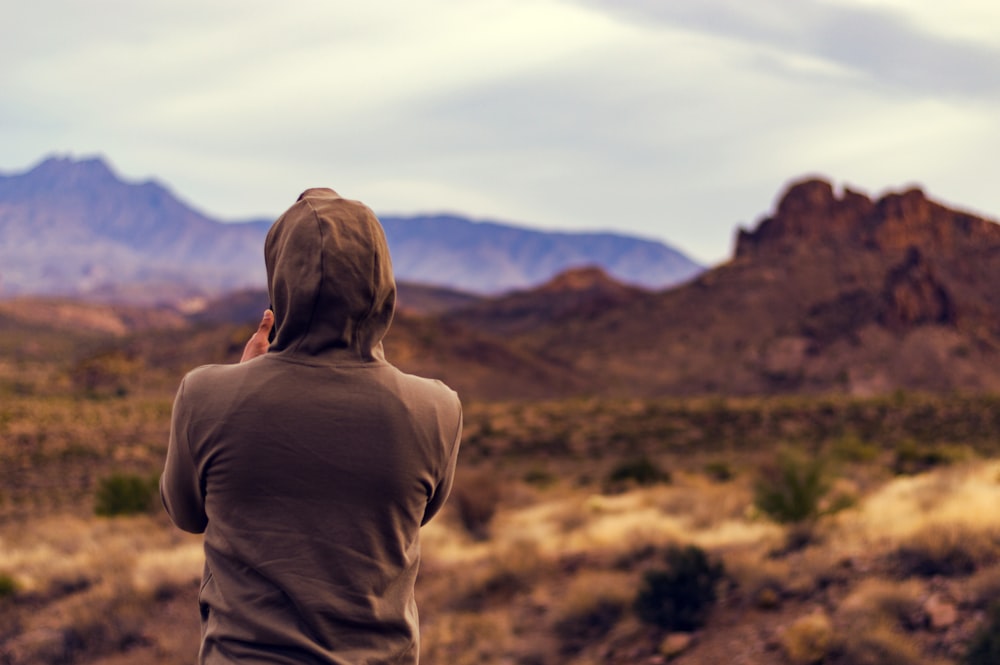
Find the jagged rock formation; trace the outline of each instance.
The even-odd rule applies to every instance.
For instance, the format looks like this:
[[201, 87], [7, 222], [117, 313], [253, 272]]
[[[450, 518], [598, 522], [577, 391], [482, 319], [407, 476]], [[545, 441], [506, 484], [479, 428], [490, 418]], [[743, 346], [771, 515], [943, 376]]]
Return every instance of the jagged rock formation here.
[[763, 257], [778, 252], [813, 251], [818, 243], [860, 250], [872, 250], [890, 254], [907, 251], [910, 247], [923, 248], [934, 254], [951, 254], [984, 245], [1000, 246], [1000, 226], [970, 214], [952, 210], [928, 199], [922, 190], [917, 188], [887, 195], [875, 202], [863, 194], [847, 188], [838, 199], [830, 182], [818, 179], [809, 179], [791, 186], [781, 200], [774, 215], [763, 220], [754, 231], [739, 230], [734, 258]]
[[932, 264], [917, 247], [911, 244], [902, 263], [891, 268], [886, 276], [882, 297], [885, 304], [882, 314], [881, 321], [887, 326], [896, 330], [926, 324], [955, 325], [959, 319], [953, 297], [936, 273]]
[[791, 184], [773, 212], [752, 230], [739, 231], [734, 259], [675, 289], [603, 301], [588, 308], [578, 303], [568, 316], [538, 316], [548, 299], [544, 290], [519, 294], [516, 309], [511, 301], [478, 304], [474, 311], [453, 312], [453, 321], [465, 314], [478, 330], [504, 329], [517, 343], [586, 373], [606, 391], [645, 394], [824, 392], [867, 394], [896, 390], [961, 391], [1000, 391], [1000, 254], [1000, 226], [991, 221], [948, 208], [927, 198], [919, 188], [874, 199], [850, 189], [837, 196], [831, 183], [814, 178]]
[[841, 287], [832, 299], [814, 305], [803, 327], [811, 337], [829, 341], [875, 321], [897, 333], [926, 324], [968, 329], [996, 326], [990, 318], [999, 302], [989, 276], [996, 272], [1000, 249], [1000, 226], [988, 220], [948, 208], [927, 198], [920, 188], [889, 194], [876, 201], [847, 188], [839, 199], [828, 182], [812, 179], [790, 186], [773, 216], [763, 220], [754, 231], [739, 231], [735, 255], [735, 262], [794, 262], [798, 255], [837, 276]]

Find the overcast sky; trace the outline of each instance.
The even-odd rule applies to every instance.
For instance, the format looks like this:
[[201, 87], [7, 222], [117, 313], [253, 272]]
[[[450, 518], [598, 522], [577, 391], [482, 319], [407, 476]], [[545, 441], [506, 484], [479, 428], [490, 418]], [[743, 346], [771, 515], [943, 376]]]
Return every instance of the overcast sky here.
[[547, 229], [612, 230], [661, 239], [708, 264], [728, 257], [737, 225], [751, 226], [768, 213], [789, 181], [816, 174], [875, 195], [917, 184], [943, 202], [996, 219], [1000, 214], [1000, 3], [981, 0], [401, 0], [264, 2], [256, 0], [33, 0], [6, 4], [0, 26], [0, 173], [20, 172], [49, 155], [105, 156], [126, 180], [158, 179], [193, 206], [222, 219], [275, 217], [307, 186], [329, 186], [384, 213], [450, 212]]

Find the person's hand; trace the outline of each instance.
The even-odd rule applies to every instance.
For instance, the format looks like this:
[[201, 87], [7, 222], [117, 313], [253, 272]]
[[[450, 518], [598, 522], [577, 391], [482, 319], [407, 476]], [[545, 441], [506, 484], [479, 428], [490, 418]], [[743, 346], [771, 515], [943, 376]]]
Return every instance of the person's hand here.
[[266, 354], [269, 346], [268, 338], [274, 323], [274, 316], [272, 311], [269, 309], [264, 312], [261, 322], [258, 327], [245, 346], [243, 354], [240, 362], [242, 363], [262, 355]]

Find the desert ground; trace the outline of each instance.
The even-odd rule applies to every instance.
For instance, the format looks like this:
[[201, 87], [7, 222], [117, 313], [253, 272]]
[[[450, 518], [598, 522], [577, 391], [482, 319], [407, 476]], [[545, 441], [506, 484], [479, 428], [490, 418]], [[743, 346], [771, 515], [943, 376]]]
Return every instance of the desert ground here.
[[[898, 393], [877, 397], [656, 398], [636, 399], [590, 398], [466, 403], [466, 426], [456, 486], [445, 512], [423, 530], [424, 559], [418, 584], [422, 662], [448, 664], [672, 663], [691, 664], [930, 664], [999, 662], [1000, 523], [1000, 396]], [[200, 538], [172, 528], [153, 490], [165, 450], [173, 390], [183, 370], [162, 365], [101, 331], [71, 336], [39, 327], [32, 334], [6, 329], [0, 337], [0, 474], [0, 661], [6, 665], [180, 665], [195, 662], [199, 635], [197, 597], [203, 559]], [[222, 337], [205, 332], [209, 359], [225, 361], [246, 331], [236, 328]]]

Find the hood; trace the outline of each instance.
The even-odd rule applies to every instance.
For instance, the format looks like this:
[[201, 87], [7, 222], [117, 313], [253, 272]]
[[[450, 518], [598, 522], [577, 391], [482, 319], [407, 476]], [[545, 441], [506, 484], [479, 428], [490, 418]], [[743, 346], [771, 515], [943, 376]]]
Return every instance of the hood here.
[[381, 341], [389, 328], [394, 313], [396, 290], [387, 243], [381, 225], [373, 212], [362, 203], [344, 199], [331, 189], [315, 188], [306, 191], [270, 228], [264, 245], [269, 294], [275, 317], [275, 336], [268, 351], [315, 357], [337, 355], [368, 361], [383, 359]]

